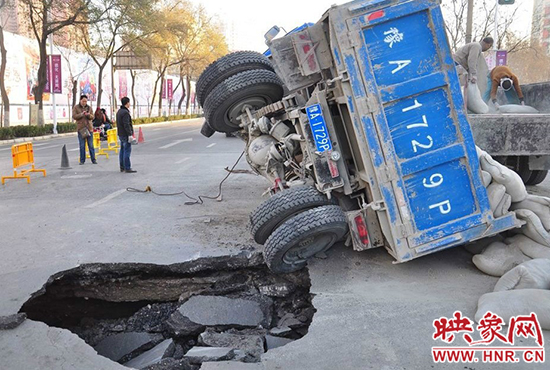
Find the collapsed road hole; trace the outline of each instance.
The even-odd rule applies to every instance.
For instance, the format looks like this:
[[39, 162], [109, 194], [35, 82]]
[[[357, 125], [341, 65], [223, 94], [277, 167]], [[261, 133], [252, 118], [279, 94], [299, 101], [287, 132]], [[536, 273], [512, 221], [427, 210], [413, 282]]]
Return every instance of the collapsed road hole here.
[[287, 275], [275, 275], [266, 267], [261, 253], [238, 253], [238, 255], [206, 258], [166, 266], [134, 263], [108, 264], [86, 264], [51, 276], [41, 290], [34, 293], [21, 309], [31, 319], [69, 330], [76, 334], [103, 356], [131, 368], [154, 370], [183, 369], [199, 369], [203, 362], [232, 360], [246, 362], [258, 362], [265, 351], [285, 345], [306, 335], [315, 311], [311, 301], [309, 273], [304, 269]]

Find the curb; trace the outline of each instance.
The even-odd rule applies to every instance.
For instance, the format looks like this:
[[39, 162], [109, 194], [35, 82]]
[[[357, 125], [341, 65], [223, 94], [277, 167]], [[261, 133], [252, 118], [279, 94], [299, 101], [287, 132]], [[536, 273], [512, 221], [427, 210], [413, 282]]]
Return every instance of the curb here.
[[[34, 137], [30, 137], [18, 138], [6, 140], [0, 140], [0, 145], [16, 143], [20, 143], [32, 141], [39, 141], [71, 136], [76, 136], [77, 132], [73, 132], [69, 133], [66, 133], [54, 135], [54, 134], [42, 136]], [[160, 122], [149, 123], [136, 125], [133, 127], [154, 126], [159, 126], [165, 124], [178, 123], [195, 120], [203, 119], [203, 117], [196, 117], [198, 118], [193, 118], [181, 120], [166, 121]]]

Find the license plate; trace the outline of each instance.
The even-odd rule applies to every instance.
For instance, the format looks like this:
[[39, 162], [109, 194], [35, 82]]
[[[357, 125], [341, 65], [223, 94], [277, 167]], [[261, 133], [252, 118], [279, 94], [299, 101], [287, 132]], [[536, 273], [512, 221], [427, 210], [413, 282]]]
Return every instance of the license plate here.
[[332, 150], [332, 144], [330, 139], [328, 130], [322, 112], [320, 104], [316, 104], [305, 108], [312, 131], [312, 134], [316, 145], [317, 151], [321, 153], [323, 152]]

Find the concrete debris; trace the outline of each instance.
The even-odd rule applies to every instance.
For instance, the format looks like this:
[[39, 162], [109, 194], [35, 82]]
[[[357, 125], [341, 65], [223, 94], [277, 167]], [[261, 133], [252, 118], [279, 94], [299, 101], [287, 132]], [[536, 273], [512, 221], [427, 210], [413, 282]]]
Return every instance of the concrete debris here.
[[266, 325], [266, 318], [263, 313], [259, 303], [250, 300], [238, 298], [236, 299], [218, 296], [193, 296], [178, 309], [182, 315], [188, 317], [191, 321], [200, 325], [209, 326], [231, 326], [254, 327], [261, 325]]
[[260, 363], [246, 363], [246, 364], [235, 362], [227, 361], [222, 362], [204, 362], [201, 367], [201, 370], [263, 370], [264, 366]]
[[285, 337], [290, 334], [292, 333], [292, 329], [288, 327], [284, 326], [282, 327], [280, 327], [272, 328], [269, 332], [271, 335], [281, 337]]
[[191, 364], [188, 359], [179, 359], [179, 360], [171, 358], [161, 360], [158, 364], [154, 364], [142, 369], [143, 370], [198, 370], [199, 366]]
[[265, 285], [258, 287], [261, 294], [271, 297], [285, 297], [291, 294], [296, 288], [291, 284], [280, 283], [278, 284]]
[[293, 329], [296, 328], [304, 326], [304, 323], [297, 318], [291, 313], [288, 313], [282, 317], [277, 323], [277, 327], [288, 327]]
[[166, 353], [168, 349], [173, 343], [173, 339], [167, 339], [162, 342], [153, 348], [145, 352], [124, 364], [127, 367], [138, 369], [142, 369], [155, 364], [159, 363], [162, 359], [166, 357]]
[[197, 335], [204, 331], [206, 327], [205, 326], [191, 321], [188, 317], [184, 316], [178, 311], [175, 311], [171, 316], [166, 322], [166, 327], [167, 325], [169, 331], [176, 337], [190, 336]]
[[201, 347], [197, 346], [192, 348], [186, 353], [184, 357], [188, 359], [192, 364], [198, 364], [209, 361], [219, 361], [230, 360], [234, 358], [235, 354], [233, 348], [217, 347]]
[[281, 347], [295, 340], [291, 339], [268, 335], [264, 338], [266, 339], [266, 344], [267, 350], [270, 350], [276, 348]]
[[143, 332], [142, 333], [130, 332], [128, 333], [121, 333], [110, 336], [104, 339], [97, 345], [94, 348], [99, 354], [114, 361], [118, 361], [136, 351], [150, 348], [162, 340], [162, 336]]
[[212, 347], [224, 347], [242, 351], [244, 355], [242, 360], [245, 362], [255, 362], [260, 360], [261, 356], [264, 352], [264, 341], [262, 336], [256, 335], [244, 335], [225, 333], [218, 333], [212, 330], [208, 330], [200, 334], [198, 341], [201, 345]]
[[16, 314], [7, 316], [0, 316], [0, 330], [9, 330], [17, 328], [20, 325], [26, 320], [27, 316], [25, 313], [20, 313]]

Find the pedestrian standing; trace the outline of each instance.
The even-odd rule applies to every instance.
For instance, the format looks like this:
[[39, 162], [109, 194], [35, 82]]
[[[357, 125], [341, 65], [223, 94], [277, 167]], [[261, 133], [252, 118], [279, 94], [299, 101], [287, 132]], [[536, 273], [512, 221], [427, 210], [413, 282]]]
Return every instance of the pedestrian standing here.
[[87, 142], [90, 155], [93, 164], [97, 164], [93, 143], [93, 128], [92, 123], [93, 115], [91, 112], [91, 107], [86, 104], [88, 100], [87, 95], [81, 95], [79, 103], [73, 108], [72, 115], [77, 124], [77, 134], [79, 142], [80, 156], [79, 165], [84, 165], [86, 157], [85, 146]]
[[116, 119], [118, 134], [121, 143], [121, 147], [119, 155], [120, 169], [121, 172], [130, 173], [138, 172], [131, 168], [130, 157], [134, 131], [133, 130], [132, 121], [129, 110], [130, 100], [128, 97], [124, 97], [120, 100], [122, 104], [116, 115]]

